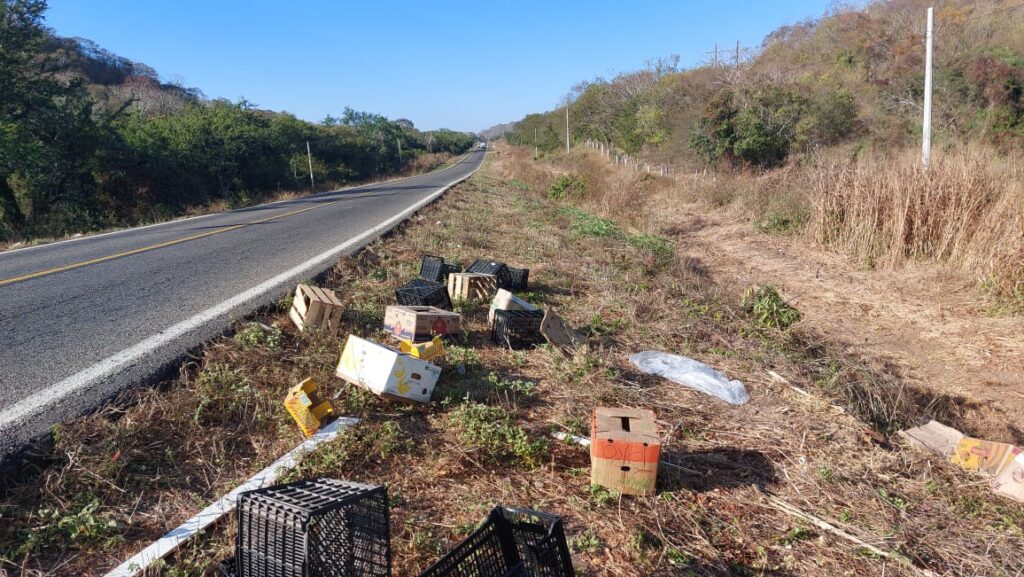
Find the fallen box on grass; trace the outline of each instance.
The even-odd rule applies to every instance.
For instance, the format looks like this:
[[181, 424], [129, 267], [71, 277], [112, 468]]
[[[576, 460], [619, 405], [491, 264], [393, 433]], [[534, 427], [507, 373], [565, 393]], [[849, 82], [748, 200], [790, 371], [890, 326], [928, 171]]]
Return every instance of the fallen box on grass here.
[[449, 274], [462, 271], [461, 264], [445, 260], [441, 257], [430, 255], [425, 255], [421, 258], [420, 271], [420, 277], [424, 279], [436, 282], [446, 282]]
[[422, 573], [420, 577], [573, 577], [575, 573], [561, 517], [533, 510], [495, 507], [479, 527], [435, 564]]
[[447, 288], [449, 296], [453, 301], [485, 300], [491, 298], [497, 289], [497, 280], [495, 276], [490, 274], [463, 272], [465, 273], [453, 273], [449, 275]]
[[499, 289], [492, 300], [488, 313], [488, 321], [489, 325], [493, 325], [494, 319], [494, 315], [497, 310], [540, 310], [538, 307], [516, 296], [507, 289]]
[[494, 322], [491, 329], [491, 339], [495, 344], [507, 346], [511, 348], [522, 348], [540, 344], [544, 341], [543, 337], [540, 332], [540, 328], [543, 321], [544, 311], [538, 310], [496, 310]]
[[591, 449], [592, 483], [629, 495], [651, 495], [655, 494], [661, 443], [657, 433], [656, 418], [654, 411], [643, 409], [617, 408], [596, 408], [593, 413], [591, 425]]
[[430, 341], [421, 343], [417, 343], [400, 338], [399, 351], [404, 354], [407, 354], [421, 360], [431, 361], [445, 354], [445, 351], [442, 338], [439, 334]]
[[1014, 445], [966, 437], [960, 440], [951, 458], [952, 462], [966, 469], [979, 471], [992, 475], [992, 490], [997, 493], [1024, 502], [1024, 451]]
[[445, 309], [451, 310], [452, 304], [446, 285], [441, 283], [423, 279], [413, 279], [395, 290], [396, 300], [399, 305], [412, 306], [433, 306]]
[[233, 569], [236, 577], [301, 577], [320, 576], [343, 577], [389, 577], [391, 572], [389, 511], [387, 488], [323, 478], [299, 481], [260, 489], [240, 494], [237, 507], [237, 530], [235, 559], [221, 566]]
[[337, 331], [344, 310], [344, 306], [332, 290], [300, 284], [296, 288], [289, 316], [300, 331], [304, 330], [308, 327], [317, 327], [326, 326], [332, 331]]
[[435, 385], [442, 369], [426, 361], [418, 359], [394, 349], [361, 338], [350, 334], [336, 370], [336, 375], [355, 385], [363, 387], [379, 395], [404, 401], [429, 402]]
[[332, 404], [320, 395], [319, 386], [312, 378], [307, 378], [289, 390], [285, 399], [284, 405], [289, 413], [296, 422], [306, 437], [312, 437], [334, 414]]
[[399, 339], [407, 340], [416, 342], [429, 341], [435, 336], [457, 334], [461, 331], [461, 315], [450, 311], [431, 306], [388, 306], [385, 311], [384, 324], [384, 329]]

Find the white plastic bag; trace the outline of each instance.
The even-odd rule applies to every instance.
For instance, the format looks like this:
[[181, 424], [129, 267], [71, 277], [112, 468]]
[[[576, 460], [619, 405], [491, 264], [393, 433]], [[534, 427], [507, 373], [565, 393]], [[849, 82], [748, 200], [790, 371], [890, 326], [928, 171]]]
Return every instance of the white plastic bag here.
[[630, 356], [629, 361], [645, 373], [662, 377], [685, 386], [719, 398], [733, 405], [744, 404], [749, 400], [749, 396], [743, 384], [736, 380], [730, 380], [724, 375], [708, 365], [687, 357], [656, 351], [644, 351]]

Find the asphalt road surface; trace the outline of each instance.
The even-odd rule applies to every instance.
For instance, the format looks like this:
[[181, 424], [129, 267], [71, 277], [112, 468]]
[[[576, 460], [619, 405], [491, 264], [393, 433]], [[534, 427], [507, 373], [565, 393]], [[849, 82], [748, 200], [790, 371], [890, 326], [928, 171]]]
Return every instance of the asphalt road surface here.
[[431, 200], [444, 188], [470, 175], [483, 161], [484, 151], [473, 151], [448, 168], [416, 177], [319, 194], [304, 198], [0, 253], [0, 460], [51, 429], [52, 425], [88, 412], [123, 388], [146, 383], [190, 349], [223, 332], [229, 323], [282, 295], [299, 281], [328, 269], [340, 255], [354, 252]]

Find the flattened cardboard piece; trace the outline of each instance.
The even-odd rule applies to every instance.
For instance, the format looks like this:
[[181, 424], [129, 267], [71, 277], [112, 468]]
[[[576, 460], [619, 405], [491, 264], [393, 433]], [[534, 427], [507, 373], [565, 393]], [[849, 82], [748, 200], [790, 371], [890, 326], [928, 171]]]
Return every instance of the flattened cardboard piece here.
[[926, 424], [900, 432], [907, 440], [914, 444], [947, 458], [952, 457], [959, 443], [966, 435], [935, 420], [931, 420]]
[[580, 340], [580, 336], [568, 328], [563, 319], [553, 312], [550, 308], [546, 308], [544, 317], [541, 324], [540, 331], [547, 341], [561, 350], [568, 354], [571, 348], [575, 347]]
[[1005, 464], [1015, 456], [1015, 451], [1021, 451], [1014, 446], [1006, 443], [1001, 443], [966, 437], [959, 442], [951, 460], [954, 464], [958, 464], [965, 469], [982, 471], [996, 476], [1002, 469]]
[[1003, 467], [993, 480], [992, 487], [994, 492], [1018, 501], [1024, 503], [1024, 450], [1015, 447], [1015, 453], [1012, 458], [1007, 460]]

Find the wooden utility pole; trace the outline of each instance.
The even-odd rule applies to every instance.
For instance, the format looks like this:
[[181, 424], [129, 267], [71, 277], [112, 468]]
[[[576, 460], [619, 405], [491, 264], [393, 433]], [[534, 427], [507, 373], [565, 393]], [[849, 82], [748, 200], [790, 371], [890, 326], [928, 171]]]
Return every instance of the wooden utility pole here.
[[927, 169], [930, 162], [931, 138], [931, 122], [932, 80], [933, 44], [933, 8], [929, 7], [927, 11], [926, 52], [923, 118], [922, 151], [922, 159], [923, 167]]
[[307, 155], [309, 166], [309, 170], [311, 185], [311, 192], [315, 192], [315, 183], [314, 179], [312, 163], [311, 158], [311, 151], [308, 139], [306, 143], [307, 145]]
[[740, 60], [740, 43], [738, 40], [736, 43], [735, 57], [734, 64], [736, 68], [739, 68]]

